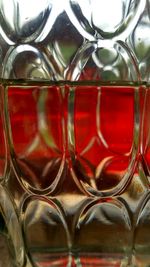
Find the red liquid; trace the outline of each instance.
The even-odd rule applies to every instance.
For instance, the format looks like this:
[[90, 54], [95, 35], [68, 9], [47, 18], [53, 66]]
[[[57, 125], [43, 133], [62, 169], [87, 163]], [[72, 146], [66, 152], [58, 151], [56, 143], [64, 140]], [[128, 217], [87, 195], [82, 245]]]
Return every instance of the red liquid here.
[[135, 88], [131, 86], [99, 86], [91, 85], [87, 86], [81, 85], [72, 87], [65, 85], [65, 93], [62, 92], [61, 86], [41, 86], [37, 85], [31, 86], [21, 86], [17, 85], [8, 87], [8, 109], [9, 113], [11, 134], [9, 132], [9, 138], [12, 145], [12, 151], [15, 155], [16, 160], [25, 181], [29, 183], [33, 188], [44, 189], [54, 181], [64, 157], [69, 167], [73, 169], [77, 178], [97, 190], [104, 190], [113, 188], [119, 183], [126, 172], [131, 158], [133, 142], [134, 124], [134, 108]]

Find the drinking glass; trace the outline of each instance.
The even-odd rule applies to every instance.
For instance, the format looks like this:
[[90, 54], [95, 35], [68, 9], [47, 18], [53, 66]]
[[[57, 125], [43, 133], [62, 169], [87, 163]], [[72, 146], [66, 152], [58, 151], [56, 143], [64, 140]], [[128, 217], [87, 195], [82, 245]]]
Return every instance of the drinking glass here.
[[150, 267], [150, 104], [150, 0], [51, 0], [0, 0], [0, 162], [0, 266], [13, 267], [126, 267]]

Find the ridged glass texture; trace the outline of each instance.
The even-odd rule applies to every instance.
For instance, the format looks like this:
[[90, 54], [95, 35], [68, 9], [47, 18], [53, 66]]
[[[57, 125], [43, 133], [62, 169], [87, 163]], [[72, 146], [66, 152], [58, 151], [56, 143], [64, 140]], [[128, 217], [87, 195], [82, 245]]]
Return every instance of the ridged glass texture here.
[[150, 267], [150, 104], [150, 0], [25, 0], [0, 0], [0, 159], [0, 266], [13, 267], [126, 267]]

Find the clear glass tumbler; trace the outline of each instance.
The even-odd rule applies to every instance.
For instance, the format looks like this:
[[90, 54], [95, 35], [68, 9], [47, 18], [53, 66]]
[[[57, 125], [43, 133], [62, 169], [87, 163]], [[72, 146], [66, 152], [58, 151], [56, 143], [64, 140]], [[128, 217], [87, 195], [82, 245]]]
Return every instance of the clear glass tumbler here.
[[150, 266], [150, 109], [150, 0], [35, 0], [0, 0], [0, 159], [0, 266], [13, 267], [145, 267]]

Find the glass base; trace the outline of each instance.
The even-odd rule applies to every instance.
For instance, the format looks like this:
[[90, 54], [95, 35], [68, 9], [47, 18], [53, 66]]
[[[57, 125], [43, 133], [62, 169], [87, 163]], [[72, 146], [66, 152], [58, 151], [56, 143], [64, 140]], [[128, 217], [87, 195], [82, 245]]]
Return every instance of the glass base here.
[[36, 265], [29, 263], [25, 266], [28, 267], [80, 267], [149, 267], [150, 265], [150, 255], [137, 255], [139, 256], [129, 255], [127, 256], [119, 254], [111, 254], [91, 253], [87, 253], [75, 255], [63, 253], [59, 253], [47, 254], [36, 253], [34, 256], [34, 262], [36, 262]]

